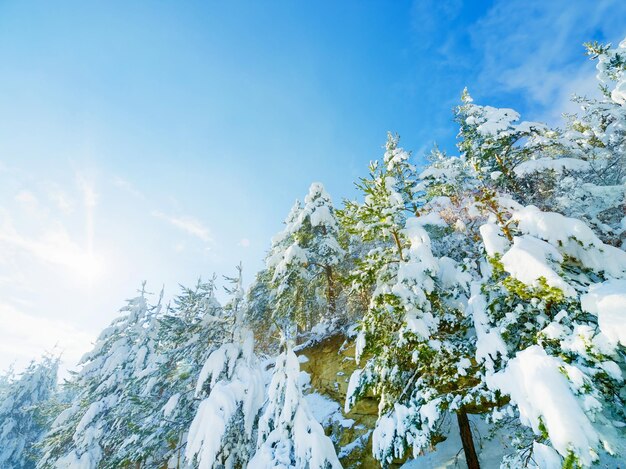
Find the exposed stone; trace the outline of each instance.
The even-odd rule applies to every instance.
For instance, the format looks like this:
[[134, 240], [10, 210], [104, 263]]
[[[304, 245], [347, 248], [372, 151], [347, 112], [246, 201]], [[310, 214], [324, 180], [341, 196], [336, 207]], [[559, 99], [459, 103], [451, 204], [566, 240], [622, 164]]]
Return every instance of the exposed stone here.
[[[301, 369], [310, 375], [313, 390], [335, 401], [343, 410], [350, 376], [357, 367], [354, 357], [354, 342], [349, 340], [343, 335], [335, 335], [302, 350], [298, 354], [306, 356], [308, 360], [301, 364]], [[327, 434], [333, 439], [343, 467], [369, 469], [379, 468], [380, 464], [373, 458], [371, 448], [371, 433], [378, 416], [378, 399], [372, 396], [361, 398], [348, 414], [343, 414], [346, 419], [351, 419], [356, 422], [349, 428], [345, 428], [337, 423], [329, 424], [326, 429]]]

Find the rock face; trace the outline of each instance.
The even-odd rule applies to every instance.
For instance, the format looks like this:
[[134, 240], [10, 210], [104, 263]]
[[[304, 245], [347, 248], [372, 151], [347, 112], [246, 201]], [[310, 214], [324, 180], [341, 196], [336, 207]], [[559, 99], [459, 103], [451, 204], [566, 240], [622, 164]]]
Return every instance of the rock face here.
[[306, 357], [301, 359], [301, 369], [310, 375], [312, 392], [316, 392], [330, 399], [338, 404], [341, 410], [344, 421], [349, 418], [355, 422], [350, 425], [346, 425], [335, 419], [328, 422], [322, 422], [325, 426], [326, 433], [331, 437], [335, 445], [342, 464], [344, 468], [359, 468], [370, 469], [379, 468], [380, 464], [373, 458], [371, 448], [371, 433], [378, 416], [378, 399], [374, 397], [366, 397], [361, 399], [348, 414], [343, 413], [343, 409], [349, 380], [352, 373], [357, 367], [354, 357], [354, 343], [341, 334], [332, 336], [311, 346], [300, 350], [299, 355]]

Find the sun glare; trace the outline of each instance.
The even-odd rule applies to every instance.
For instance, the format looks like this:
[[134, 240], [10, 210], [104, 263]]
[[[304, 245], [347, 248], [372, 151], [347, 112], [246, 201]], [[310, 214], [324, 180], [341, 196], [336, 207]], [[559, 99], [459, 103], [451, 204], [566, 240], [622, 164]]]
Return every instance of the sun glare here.
[[79, 277], [83, 281], [91, 283], [99, 278], [104, 271], [104, 262], [101, 257], [90, 253], [82, 253], [77, 255], [68, 263], [73, 273]]

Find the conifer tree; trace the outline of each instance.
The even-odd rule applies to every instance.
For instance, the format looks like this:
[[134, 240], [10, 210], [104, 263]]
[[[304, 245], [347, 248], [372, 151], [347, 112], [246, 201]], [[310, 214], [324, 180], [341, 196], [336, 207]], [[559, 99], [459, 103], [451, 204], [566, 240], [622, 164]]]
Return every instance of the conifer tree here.
[[248, 469], [262, 469], [273, 467], [304, 469], [335, 469], [341, 467], [336, 455], [332, 441], [326, 436], [320, 423], [316, 421], [303, 397], [298, 359], [293, 351], [292, 344], [286, 340], [283, 352], [277, 357], [271, 381], [269, 385], [267, 402], [258, 422], [258, 436], [256, 452], [248, 465]]
[[338, 275], [337, 269], [343, 258], [345, 253], [339, 242], [339, 223], [330, 197], [321, 183], [313, 183], [309, 189], [301, 215], [301, 227], [295, 234], [296, 238], [300, 238], [306, 248], [307, 256], [307, 264], [315, 283], [321, 285], [323, 292], [315, 292], [316, 296], [325, 297], [325, 303], [322, 307], [327, 309], [327, 313], [322, 312], [320, 316], [333, 318], [337, 312], [337, 302], [339, 290]]
[[[618, 345], [621, 335], [605, 318], [613, 313], [609, 301], [618, 301], [626, 291], [622, 282], [626, 265], [624, 252], [604, 243], [601, 236], [608, 240], [619, 231], [615, 229], [617, 217], [603, 227], [599, 214], [606, 218], [613, 208], [621, 208], [623, 191], [597, 176], [607, 167], [619, 161], [619, 132], [612, 134], [613, 148], [602, 156], [591, 158], [580, 151], [581, 137], [570, 130], [562, 134], [534, 124], [510, 124], [519, 118], [512, 110], [500, 111], [473, 105], [467, 95], [456, 117], [461, 116], [461, 158], [441, 159], [422, 173], [428, 201], [422, 210], [434, 211], [467, 234], [468, 239], [482, 239], [481, 243], [463, 251], [471, 253], [473, 279], [467, 312], [473, 319], [476, 337], [476, 377], [493, 394], [482, 411], [491, 409], [491, 418], [497, 422], [517, 418], [531, 431], [520, 431], [517, 440], [519, 452], [505, 458], [504, 467], [526, 467], [533, 457], [538, 461], [550, 460], [568, 467], [588, 467], [596, 460], [602, 448], [609, 453], [616, 453], [621, 437], [609, 422], [623, 419], [622, 378], [623, 356]], [[569, 192], [562, 189], [574, 181], [586, 191], [613, 195], [598, 203], [576, 191]], [[501, 145], [519, 132], [518, 126], [535, 132], [511, 143], [511, 148]], [[601, 232], [596, 234], [582, 221], [555, 213], [554, 209], [570, 214], [581, 215]], [[439, 242], [454, 257], [454, 245], [449, 234]], [[602, 110], [594, 110], [597, 121], [611, 122], [616, 113], [600, 118]]]
[[0, 389], [0, 467], [20, 469], [34, 468], [37, 460], [40, 455], [37, 445], [47, 430], [50, 423], [45, 407], [52, 398], [56, 390], [59, 359], [47, 356], [37, 363], [32, 362], [25, 370], [16, 377], [9, 375], [3, 376], [2, 389]]
[[543, 212], [533, 206], [516, 206], [510, 213], [508, 224], [513, 241], [506, 240], [496, 223], [483, 225], [481, 229], [490, 267], [489, 272], [474, 288], [470, 302], [477, 329], [490, 331], [478, 336], [477, 359], [487, 362], [484, 379], [490, 388], [511, 397], [510, 405], [494, 410], [493, 417], [497, 420], [510, 415], [519, 415], [523, 423], [531, 428], [536, 436], [522, 444], [524, 451], [538, 444], [554, 448], [556, 457], [573, 466], [589, 467], [596, 458], [601, 446], [611, 454], [615, 446], [610, 421], [623, 419], [623, 402], [621, 398], [623, 356], [619, 351], [619, 335], [612, 326], [603, 325], [602, 314], [613, 314], [601, 308], [606, 294], [615, 298], [626, 293], [621, 280], [626, 274], [626, 253], [601, 242], [591, 229], [579, 220], [568, 218], [553, 212]]
[[266, 259], [266, 266], [271, 274], [270, 290], [273, 305], [272, 312], [273, 321], [282, 323], [297, 319], [305, 328], [307, 320], [305, 313], [306, 309], [306, 286], [310, 278], [306, 267], [307, 263], [306, 252], [299, 243], [295, 235], [299, 228], [302, 209], [300, 202], [296, 201], [285, 221], [285, 228], [272, 239], [272, 247]]
[[253, 282], [246, 293], [245, 314], [245, 320], [254, 334], [256, 340], [255, 344], [260, 352], [272, 355], [277, 353], [278, 347], [273, 334], [275, 328], [275, 324], [272, 320], [273, 315], [274, 295], [271, 283], [272, 275], [270, 269], [264, 268], [257, 273]]
[[182, 291], [166, 309], [165, 313], [155, 318], [149, 332], [157, 346], [143, 371], [134, 377], [129, 384], [138, 414], [134, 418], [133, 440], [128, 441], [126, 461], [143, 461], [148, 467], [169, 463], [175, 467], [183, 467], [187, 433], [199, 405], [195, 396], [196, 382], [206, 357], [228, 337], [228, 325], [221, 306], [215, 297], [215, 277], [207, 282], [198, 281], [194, 288], [182, 287]]
[[189, 434], [186, 449], [186, 458], [192, 466], [201, 469], [228, 467], [245, 467], [254, 451], [256, 426], [259, 412], [265, 401], [265, 385], [260, 367], [254, 352], [254, 341], [252, 333], [244, 324], [244, 292], [242, 286], [241, 265], [236, 278], [227, 278], [233, 286], [227, 290], [231, 298], [223, 309], [228, 322], [228, 328], [232, 334], [229, 340], [213, 351], [205, 362], [198, 378], [195, 394], [197, 398], [202, 398], [194, 418], [189, 428]]
[[44, 454], [37, 467], [75, 468], [116, 467], [112, 461], [113, 451], [117, 450], [133, 429], [121, 427], [115, 407], [127, 405], [123, 398], [126, 387], [131, 378], [142, 366], [141, 352], [136, 346], [138, 338], [142, 336], [152, 316], [158, 312], [158, 307], [149, 306], [144, 287], [139, 296], [133, 299], [121, 310], [123, 314], [101, 333], [92, 350], [81, 359], [82, 368], [75, 376], [73, 385], [77, 390], [77, 394], [71, 406], [64, 410], [55, 420], [43, 443]]
[[359, 184], [365, 195], [364, 203], [349, 202], [341, 217], [349, 230], [371, 246], [369, 252], [352, 275], [354, 288], [372, 291], [370, 303], [361, 323], [356, 346], [357, 359], [366, 357], [365, 365], [351, 376], [346, 405], [346, 412], [360, 396], [371, 390], [380, 397], [380, 416], [373, 434], [373, 453], [384, 467], [404, 454], [408, 446], [415, 457], [437, 441], [440, 421], [446, 411], [458, 413], [463, 435], [470, 436], [465, 445], [468, 464], [475, 455], [466, 416], [468, 406], [480, 404], [480, 395], [471, 391], [478, 385], [472, 374], [473, 343], [466, 337], [471, 324], [464, 315], [462, 300], [467, 292], [468, 276], [450, 257], [435, 258], [428, 229], [446, 228], [446, 224], [436, 213], [428, 214], [421, 210], [424, 203], [415, 169], [409, 162], [409, 154], [398, 147], [398, 139], [390, 134], [381, 166], [378, 162], [370, 164], [370, 176]]
[[[441, 427], [450, 414], [457, 418], [467, 465], [476, 469], [479, 464], [468, 415], [483, 415], [493, 427], [515, 427], [511, 453], [503, 457], [502, 468], [590, 467], [599, 460], [615, 462], [626, 450], [624, 371], [626, 367], [626, 252], [626, 40], [616, 47], [595, 43], [585, 45], [597, 64], [603, 97], [596, 100], [577, 98], [582, 112], [568, 116], [565, 130], [522, 120], [515, 110], [476, 105], [466, 90], [454, 115], [460, 128], [459, 156], [450, 157], [435, 148], [424, 171], [418, 172], [395, 136], [389, 134], [382, 160], [371, 163], [368, 176], [357, 183], [364, 200], [350, 201], [338, 212], [321, 184], [312, 184], [303, 204], [295, 202], [245, 302], [240, 269], [223, 308], [214, 297], [214, 280], [184, 290], [165, 311], [148, 304], [144, 290], [122, 310], [124, 314], [104, 330], [65, 389], [69, 399], [55, 392], [57, 360], [47, 359], [20, 374], [0, 377], [0, 467], [31, 467], [42, 452], [37, 468], [253, 467], [335, 468], [340, 466], [332, 444], [304, 401], [298, 359], [293, 351], [298, 327], [310, 330], [318, 323], [331, 324], [349, 308], [361, 308], [356, 337], [356, 357], [360, 367], [350, 378], [345, 411], [366, 394], [379, 397], [379, 418], [372, 433], [372, 452], [384, 467], [409, 454], [417, 457], [446, 437]], [[268, 387], [256, 356], [250, 325], [265, 338], [264, 352], [280, 348]], [[283, 333], [282, 343], [270, 344], [269, 323]], [[65, 407], [39, 444], [56, 408]]]
[[310, 328], [322, 320], [332, 320], [336, 317], [339, 288], [337, 267], [342, 261], [345, 253], [339, 242], [339, 225], [331, 199], [321, 183], [312, 183], [303, 206], [297, 201], [285, 221], [285, 228], [273, 240], [272, 248], [267, 258], [267, 266], [272, 275], [271, 286], [274, 304], [273, 313], [274, 320], [291, 322], [295, 320], [306, 328]]

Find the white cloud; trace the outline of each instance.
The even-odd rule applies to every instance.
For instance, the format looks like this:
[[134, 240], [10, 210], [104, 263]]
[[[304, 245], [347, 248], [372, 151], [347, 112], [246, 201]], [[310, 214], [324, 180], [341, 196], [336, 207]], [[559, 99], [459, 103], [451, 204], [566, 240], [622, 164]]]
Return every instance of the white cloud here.
[[32, 359], [36, 359], [47, 352], [56, 353], [62, 353], [64, 367], [74, 367], [83, 354], [91, 348], [91, 344], [94, 338], [92, 334], [76, 328], [65, 322], [31, 315], [23, 312], [8, 304], [0, 303], [0, 345], [0, 370], [4, 370], [14, 362], [18, 369], [23, 368]]
[[151, 215], [169, 223], [175, 227], [207, 243], [211, 243], [213, 240], [209, 228], [204, 225], [198, 220], [192, 217], [184, 216], [170, 216], [158, 211], [153, 211]]
[[45, 229], [42, 235], [36, 238], [32, 238], [19, 234], [9, 219], [5, 219], [0, 228], [0, 243], [5, 251], [18, 250], [29, 254], [37, 259], [46, 263], [65, 267], [76, 274], [91, 279], [101, 272], [103, 267], [103, 261], [73, 241], [63, 226], [59, 224], [55, 224]]
[[244, 248], [248, 248], [250, 245], [250, 240], [247, 238], [243, 238], [239, 241], [238, 245]]

